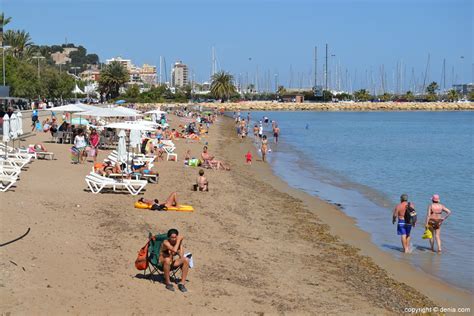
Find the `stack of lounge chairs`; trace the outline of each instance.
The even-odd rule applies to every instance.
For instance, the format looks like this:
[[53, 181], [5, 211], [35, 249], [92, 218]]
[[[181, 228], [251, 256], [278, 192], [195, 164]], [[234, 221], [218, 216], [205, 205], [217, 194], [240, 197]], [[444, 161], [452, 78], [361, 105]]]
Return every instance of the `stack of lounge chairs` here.
[[0, 192], [5, 192], [11, 188], [18, 180], [21, 172], [24, 170], [34, 157], [31, 154], [25, 153], [11, 147], [1, 144], [0, 149]]

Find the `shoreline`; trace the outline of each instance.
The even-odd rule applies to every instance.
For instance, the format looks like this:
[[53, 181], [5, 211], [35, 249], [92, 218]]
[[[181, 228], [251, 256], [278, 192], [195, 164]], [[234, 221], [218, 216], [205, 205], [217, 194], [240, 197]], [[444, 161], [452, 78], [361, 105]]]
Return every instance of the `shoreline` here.
[[[441, 306], [452, 306], [454, 303], [461, 307], [466, 306], [472, 307], [472, 303], [473, 293], [429, 274], [409, 263], [396, 258], [391, 254], [380, 249], [376, 244], [371, 241], [370, 233], [365, 231], [361, 228], [357, 227], [357, 221], [345, 213], [339, 206], [321, 199], [302, 190], [293, 187], [275, 174], [270, 164], [267, 164], [255, 170], [258, 177], [279, 191], [290, 195], [303, 202], [305, 206], [311, 210], [323, 223], [328, 225], [330, 233], [341, 238], [343, 242], [358, 249], [360, 255], [367, 256], [371, 258], [378, 266], [387, 271], [391, 277], [408, 285], [425, 295]], [[226, 117], [230, 126], [233, 126], [233, 118]], [[251, 140], [249, 144], [257, 152]]]

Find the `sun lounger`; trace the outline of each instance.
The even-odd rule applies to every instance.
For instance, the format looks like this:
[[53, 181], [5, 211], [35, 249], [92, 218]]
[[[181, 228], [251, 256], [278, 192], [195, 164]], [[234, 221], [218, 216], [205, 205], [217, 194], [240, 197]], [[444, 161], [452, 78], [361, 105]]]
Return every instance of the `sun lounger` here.
[[21, 172], [21, 169], [17, 167], [9, 165], [0, 164], [0, 175], [11, 176], [18, 177]]
[[0, 174], [0, 191], [3, 192], [7, 191], [13, 184], [15, 184], [18, 178], [16, 176], [4, 175]]
[[0, 161], [4, 164], [8, 164], [17, 167], [21, 169], [25, 167], [30, 161], [28, 160], [23, 159], [14, 157], [7, 156], [7, 158], [5, 161], [4, 156], [0, 155]]
[[170, 159], [170, 157], [174, 157], [173, 160], [177, 162], [178, 158], [178, 155], [174, 152], [175, 148], [176, 147], [170, 147], [167, 146], [163, 147], [167, 155], [167, 161], [171, 160]]
[[138, 195], [143, 189], [146, 185], [148, 181], [138, 180], [134, 180], [126, 179], [118, 180], [102, 176], [92, 172], [86, 176], [85, 180], [89, 187], [92, 193], [97, 194], [105, 188], [110, 188], [114, 191], [125, 188], [133, 195]]

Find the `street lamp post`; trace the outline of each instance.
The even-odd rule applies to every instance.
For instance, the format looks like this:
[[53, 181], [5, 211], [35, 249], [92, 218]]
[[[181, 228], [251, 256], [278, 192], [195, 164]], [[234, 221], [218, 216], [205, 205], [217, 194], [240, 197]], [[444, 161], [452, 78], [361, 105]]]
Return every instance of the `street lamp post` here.
[[[38, 55], [36, 56], [31, 57], [34, 59], [37, 59], [38, 63], [38, 80], [40, 84], [40, 59], [45, 59], [45, 57], [43, 56]], [[38, 100], [42, 99], [41, 98], [40, 94], [39, 96], [39, 99]]]
[[6, 80], [5, 63], [5, 50], [10, 48], [12, 46], [1, 46], [2, 50], [2, 64], [3, 80], [3, 86], [7, 85], [6, 84]]

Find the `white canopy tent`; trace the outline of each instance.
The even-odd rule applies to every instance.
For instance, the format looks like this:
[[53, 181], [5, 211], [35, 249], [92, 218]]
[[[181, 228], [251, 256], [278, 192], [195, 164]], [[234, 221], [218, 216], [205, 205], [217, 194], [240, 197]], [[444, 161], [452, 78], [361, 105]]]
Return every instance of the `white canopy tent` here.
[[145, 112], [145, 114], [156, 114], [160, 115], [163, 114], [167, 114], [167, 112], [159, 110], [160, 109], [155, 109], [157, 110], [153, 110]]

